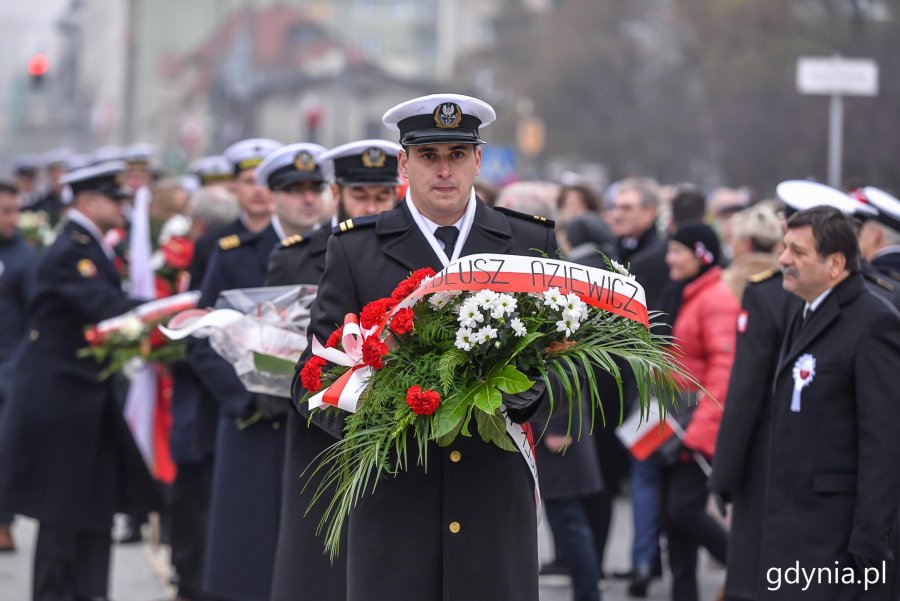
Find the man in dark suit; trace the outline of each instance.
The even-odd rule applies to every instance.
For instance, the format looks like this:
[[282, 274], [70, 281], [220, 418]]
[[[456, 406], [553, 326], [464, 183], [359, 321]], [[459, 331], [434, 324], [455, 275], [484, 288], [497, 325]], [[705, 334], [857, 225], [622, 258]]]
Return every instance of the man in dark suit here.
[[159, 494], [116, 403], [112, 382], [98, 378], [104, 366], [92, 358], [77, 358], [78, 350], [86, 346], [84, 331], [87, 326], [131, 310], [139, 302], [126, 297], [112, 259], [114, 253], [102, 236], [107, 231], [123, 224], [119, 201], [129, 194], [116, 183], [124, 165], [118, 161], [80, 170], [66, 176], [75, 196], [66, 226], [38, 264], [33, 296], [29, 304], [30, 322], [29, 340], [17, 362], [13, 389], [0, 422], [0, 508], [32, 517], [40, 522], [34, 561], [33, 600], [105, 599], [107, 593], [112, 519], [115, 512], [139, 515], [159, 506]]
[[893, 393], [895, 377], [900, 370], [900, 315], [887, 302], [871, 293], [859, 271], [859, 248], [852, 219], [831, 207], [818, 207], [798, 213], [788, 221], [784, 251], [779, 259], [784, 275], [784, 288], [806, 302], [792, 318], [777, 363], [773, 392], [773, 424], [759, 570], [759, 592], [767, 599], [797, 599], [801, 585], [788, 583], [785, 570], [798, 566], [805, 570], [825, 568], [832, 582], [817, 576], [805, 590], [817, 600], [889, 599], [895, 564], [892, 541], [900, 500], [900, 475], [896, 469], [900, 456], [900, 441], [895, 432], [900, 419], [900, 407]]
[[[536, 531], [533, 480], [521, 456], [485, 443], [477, 436], [460, 437], [448, 448], [429, 447], [428, 472], [411, 460], [408, 471], [379, 482], [374, 493], [365, 497], [349, 516], [348, 545], [341, 550], [348, 560], [348, 600], [353, 601], [376, 599], [509, 599], [538, 601]], [[474, 196], [473, 183], [481, 164], [479, 127], [495, 121], [494, 109], [478, 99], [456, 95], [432, 95], [408, 101], [386, 112], [383, 123], [400, 131], [399, 171], [410, 181], [407, 196], [396, 208], [373, 217], [342, 222], [328, 243], [325, 269], [312, 312], [310, 335], [324, 341], [348, 313], [357, 313], [369, 302], [389, 295], [397, 284], [414, 270], [426, 267], [439, 269], [461, 256], [476, 253], [532, 255], [539, 251], [555, 257], [557, 249], [551, 221], [504, 210], [490, 209]], [[317, 423], [340, 438], [342, 417], [316, 411]], [[528, 418], [534, 408], [525, 408], [520, 412], [511, 411], [511, 417], [520, 422]], [[295, 380], [294, 401], [304, 393]]]
[[[335, 440], [320, 428], [308, 427], [307, 420], [291, 409], [287, 416], [287, 434], [283, 480], [281, 519], [271, 601], [292, 601], [306, 595], [311, 598], [341, 600], [346, 598], [346, 553], [331, 562], [322, 551], [322, 538], [315, 535], [324, 511], [324, 504], [317, 504], [307, 513], [319, 481], [302, 482], [300, 476], [307, 468]], [[382, 140], [362, 140], [337, 147], [320, 156], [320, 163], [335, 176], [330, 190], [337, 204], [337, 217], [341, 221], [375, 215], [396, 205], [397, 156], [401, 147], [395, 143]], [[329, 223], [307, 234], [288, 237], [272, 252], [265, 285], [318, 284], [325, 267], [326, 246], [333, 230]]]
[[[268, 396], [254, 394], [246, 390], [232, 367], [203, 340], [191, 340], [187, 357], [198, 376], [220, 406], [213, 477], [204, 583], [207, 592], [221, 598], [238, 601], [269, 601], [274, 561], [279, 525], [281, 488], [284, 453], [284, 419], [288, 404]], [[229, 236], [221, 239], [202, 284], [200, 306], [213, 306], [222, 290], [261, 287], [264, 282], [269, 256], [279, 241], [312, 229], [321, 214], [323, 177], [317, 158], [326, 150], [319, 145], [302, 143], [284, 146], [270, 153], [255, 169], [257, 184], [271, 191], [275, 212], [268, 226], [260, 232]]]

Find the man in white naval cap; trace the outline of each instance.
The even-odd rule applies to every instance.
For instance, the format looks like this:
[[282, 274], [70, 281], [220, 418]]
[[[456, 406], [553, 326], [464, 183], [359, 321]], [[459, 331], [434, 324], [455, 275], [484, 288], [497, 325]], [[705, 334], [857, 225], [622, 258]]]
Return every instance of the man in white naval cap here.
[[[309, 427], [306, 419], [291, 409], [287, 419], [287, 443], [282, 498], [282, 515], [271, 601], [292, 601], [306, 596], [316, 599], [344, 599], [346, 595], [346, 556], [342, 555], [332, 563], [322, 551], [322, 539], [315, 534], [325, 506], [319, 503], [307, 514], [316, 486], [301, 486], [300, 476], [311, 462], [335, 440], [316, 426]], [[372, 139], [353, 142], [336, 147], [318, 157], [325, 171], [333, 175], [331, 190], [337, 206], [337, 216], [340, 221], [375, 215], [395, 206], [398, 181], [398, 155], [401, 147], [393, 142]], [[328, 223], [311, 232], [284, 239], [271, 256], [265, 285], [317, 284], [325, 267], [326, 249], [334, 224]]]
[[110, 564], [110, 533], [115, 512], [138, 516], [160, 508], [159, 493], [118, 407], [113, 382], [99, 378], [105, 366], [91, 357], [78, 357], [78, 351], [85, 346], [85, 327], [130, 310], [140, 302], [127, 297], [113, 261], [114, 251], [104, 239], [104, 233], [123, 224], [121, 203], [131, 192], [118, 184], [125, 163], [118, 161], [77, 170], [63, 177], [75, 196], [62, 232], [40, 259], [29, 304], [29, 338], [17, 362], [12, 390], [0, 429], [0, 509], [38, 519], [40, 524], [35, 548], [32, 597], [35, 601], [70, 599], [106, 599]]
[[[341, 551], [348, 560], [347, 595], [350, 601], [378, 599], [411, 600], [515, 599], [519, 601], [538, 601], [538, 571], [534, 480], [522, 457], [487, 443], [478, 436], [459, 436], [451, 446], [428, 448], [428, 471], [411, 459], [408, 470], [383, 481], [352, 510], [349, 520], [348, 543]], [[347, 313], [358, 313], [367, 303], [390, 295], [396, 285], [412, 271], [427, 267], [439, 270], [458, 257], [478, 253], [555, 256], [557, 250], [552, 221], [488, 207], [476, 197], [473, 187], [482, 159], [480, 129], [495, 121], [494, 108], [479, 99], [453, 94], [434, 94], [402, 103], [386, 112], [382, 122], [400, 133], [399, 173], [410, 181], [406, 198], [395, 207], [376, 216], [342, 221], [328, 243], [325, 268], [313, 308], [309, 335], [325, 341]], [[504, 398], [512, 420], [524, 423], [544, 394], [537, 386], [517, 398]], [[343, 416], [314, 410], [314, 422], [335, 436], [342, 436]], [[305, 394], [296, 377], [293, 396], [295, 403]], [[308, 405], [300, 405], [301, 412], [309, 413]]]
[[[192, 340], [189, 346], [188, 358], [194, 370], [218, 404], [219, 410], [204, 582], [204, 590], [217, 598], [238, 601], [269, 601], [279, 525], [285, 438], [285, 417], [290, 405], [284, 400], [248, 392], [235, 374], [234, 369], [211, 349], [206, 341]], [[221, 239], [201, 287], [200, 306], [212, 306], [220, 293], [225, 290], [263, 286], [269, 255], [281, 240], [315, 227], [321, 208], [321, 191], [325, 181], [317, 159], [326, 149], [316, 144], [300, 143], [281, 147], [271, 152], [254, 169], [258, 185], [271, 192], [276, 211], [267, 227], [258, 233], [249, 232]]]
[[863, 257], [882, 273], [891, 279], [894, 286], [900, 286], [900, 200], [889, 193], [874, 187], [868, 186], [855, 192], [855, 195], [874, 207], [878, 210], [878, 216], [874, 219], [867, 220], [863, 225], [860, 232], [860, 244]]

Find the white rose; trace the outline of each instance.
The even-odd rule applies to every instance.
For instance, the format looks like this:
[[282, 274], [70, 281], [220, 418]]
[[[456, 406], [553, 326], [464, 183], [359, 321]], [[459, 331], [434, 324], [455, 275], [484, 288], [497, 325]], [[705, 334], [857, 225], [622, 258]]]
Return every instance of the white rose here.
[[125, 318], [120, 326], [119, 331], [127, 340], [134, 341], [140, 338], [144, 330], [144, 325], [140, 319], [136, 315], [132, 315]]

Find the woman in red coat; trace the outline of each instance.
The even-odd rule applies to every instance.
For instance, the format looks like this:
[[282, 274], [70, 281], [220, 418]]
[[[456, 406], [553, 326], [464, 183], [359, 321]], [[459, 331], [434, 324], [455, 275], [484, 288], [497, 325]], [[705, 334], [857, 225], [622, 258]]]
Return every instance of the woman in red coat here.
[[[707, 475], [701, 465], [708, 466], [713, 454], [734, 355], [739, 304], [721, 276], [722, 270], [718, 265], [721, 254], [719, 241], [714, 231], [702, 222], [683, 224], [669, 240], [666, 259], [672, 284], [664, 298], [663, 308], [673, 321], [672, 335], [680, 348], [681, 362], [702, 386], [695, 408], [685, 429], [682, 449], [676, 462], [662, 470], [663, 516], [667, 534], [669, 563], [673, 576], [672, 601], [694, 601], [698, 598], [696, 578], [697, 551], [700, 546], [705, 547], [715, 559], [724, 564], [726, 559], [727, 535], [723, 528], [706, 513]], [[697, 393], [696, 387], [685, 383], [684, 392]]]

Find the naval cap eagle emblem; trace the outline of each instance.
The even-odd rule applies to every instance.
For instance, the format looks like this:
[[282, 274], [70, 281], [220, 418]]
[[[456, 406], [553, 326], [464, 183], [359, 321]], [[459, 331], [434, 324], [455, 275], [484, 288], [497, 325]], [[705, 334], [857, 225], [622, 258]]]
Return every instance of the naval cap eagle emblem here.
[[315, 157], [309, 152], [304, 150], [299, 152], [295, 158], [294, 165], [298, 171], [311, 171], [315, 170], [317, 166], [316, 164]]
[[361, 159], [364, 167], [369, 168], [380, 168], [384, 166], [387, 158], [386, 153], [381, 148], [373, 147], [368, 149], [362, 154]]
[[461, 108], [456, 103], [442, 103], [434, 110], [434, 121], [437, 127], [444, 129], [457, 128], [461, 122], [462, 114]]

